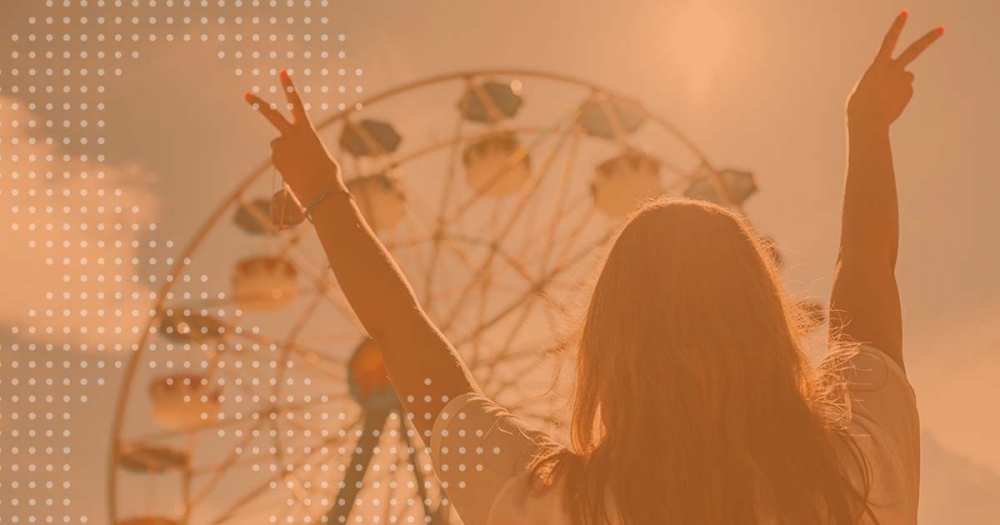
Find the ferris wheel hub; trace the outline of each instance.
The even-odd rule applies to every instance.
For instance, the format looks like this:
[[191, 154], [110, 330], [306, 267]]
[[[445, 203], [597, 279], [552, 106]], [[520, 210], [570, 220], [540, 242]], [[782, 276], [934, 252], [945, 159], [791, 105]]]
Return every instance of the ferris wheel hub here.
[[373, 340], [367, 338], [357, 346], [348, 366], [348, 384], [351, 397], [367, 411], [375, 410], [379, 411], [399, 409], [401, 405], [377, 346]]

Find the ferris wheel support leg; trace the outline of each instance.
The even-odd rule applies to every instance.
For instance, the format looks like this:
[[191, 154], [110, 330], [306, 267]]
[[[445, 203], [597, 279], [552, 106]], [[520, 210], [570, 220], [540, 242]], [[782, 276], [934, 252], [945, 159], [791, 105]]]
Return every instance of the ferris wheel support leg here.
[[[429, 525], [448, 525], [449, 521], [449, 506], [444, 503], [443, 498], [436, 508], [432, 508], [427, 492], [426, 480], [423, 472], [421, 468], [421, 463], [417, 454], [417, 449], [412, 443], [410, 436], [411, 426], [404, 424], [404, 429], [402, 433], [401, 440], [408, 450], [410, 461], [414, 469], [414, 475], [418, 490], [418, 494], [421, 500], [425, 512], [425, 516], [430, 517]], [[405, 414], [400, 416], [405, 418]]]
[[379, 435], [384, 428], [387, 419], [392, 410], [373, 410], [365, 408], [363, 432], [356, 444], [356, 448], [343, 480], [343, 485], [333, 501], [333, 506], [326, 516], [328, 524], [338, 525], [347, 522], [359, 493], [363, 487], [363, 480], [373, 456], [379, 441]]

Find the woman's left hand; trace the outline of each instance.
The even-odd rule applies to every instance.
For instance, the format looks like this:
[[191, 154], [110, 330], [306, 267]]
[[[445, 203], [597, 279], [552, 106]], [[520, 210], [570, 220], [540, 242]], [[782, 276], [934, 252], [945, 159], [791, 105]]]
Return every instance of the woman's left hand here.
[[847, 109], [849, 125], [857, 130], [885, 130], [900, 116], [912, 98], [914, 75], [905, 69], [939, 38], [945, 32], [943, 27], [929, 31], [903, 51], [897, 58], [892, 57], [908, 17], [907, 11], [902, 11], [887, 33], [880, 49], [873, 62], [856, 86], [849, 99]]
[[292, 113], [292, 121], [287, 120], [284, 115], [261, 98], [249, 93], [244, 98], [253, 105], [282, 135], [271, 142], [273, 164], [278, 170], [301, 203], [306, 206], [317, 196], [327, 190], [344, 187], [339, 165], [330, 155], [311, 122], [301, 99], [287, 71], [283, 70], [280, 75], [283, 88]]

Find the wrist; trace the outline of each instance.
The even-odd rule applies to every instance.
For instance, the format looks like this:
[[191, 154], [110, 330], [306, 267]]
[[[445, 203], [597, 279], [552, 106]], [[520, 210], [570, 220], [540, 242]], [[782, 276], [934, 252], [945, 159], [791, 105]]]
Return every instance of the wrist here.
[[852, 117], [848, 114], [847, 123], [847, 129], [850, 140], [881, 139], [889, 136], [890, 124], [873, 119], [865, 118]]
[[312, 202], [318, 197], [325, 192], [339, 189], [346, 190], [347, 188], [340, 175], [339, 167], [336, 163], [331, 161], [330, 165], [319, 167], [313, 170], [305, 177], [295, 183], [289, 183], [289, 185], [299, 201], [304, 207]]

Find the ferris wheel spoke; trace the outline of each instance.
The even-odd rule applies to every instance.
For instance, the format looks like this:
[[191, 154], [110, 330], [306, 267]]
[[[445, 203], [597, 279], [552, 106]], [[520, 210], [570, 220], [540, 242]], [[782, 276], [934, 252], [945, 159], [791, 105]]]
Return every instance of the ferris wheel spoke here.
[[[570, 251], [571, 252], [583, 235], [584, 232], [597, 215], [597, 210], [591, 209], [574, 228], [570, 233], [566, 241], [556, 257], [557, 265], [561, 263]], [[610, 231], [605, 237], [610, 238]]]
[[[317, 433], [321, 436], [328, 434], [330, 425], [328, 421], [314, 421], [310, 418], [304, 420], [294, 419], [287, 419], [283, 422], [294, 430], [295, 435], [301, 436], [307, 438], [311, 438], [313, 433]], [[310, 415], [310, 412], [306, 412], [305, 415]]]
[[[573, 267], [580, 262], [589, 254], [591, 250], [582, 250], [571, 257], [565, 259], [548, 273], [536, 281], [536, 285], [524, 293], [487, 321], [476, 328], [470, 333], [455, 339], [455, 346], [464, 344], [480, 333], [487, 330], [504, 319], [517, 309], [522, 302], [539, 293], [543, 293], [548, 285], [562, 273]], [[610, 239], [611, 231], [598, 244], [602, 244]]]
[[[429, 267], [428, 262], [424, 260], [424, 257], [418, 245], [413, 249], [409, 250], [405, 253], [412, 253], [412, 255], [418, 274], [423, 275], [427, 275], [429, 272]], [[410, 215], [406, 215], [404, 225], [410, 230], [412, 235], [416, 237], [416, 231], [418, 227], [415, 223], [415, 219]], [[398, 253], [403, 250], [397, 250], [392, 253]], [[430, 240], [430, 235], [426, 237]]]
[[[539, 232], [532, 234], [531, 228], [539, 223], [535, 220], [529, 220], [525, 222], [524, 241], [516, 257], [523, 258], [529, 247], [541, 240], [548, 240], [547, 245], [551, 245], [555, 240], [554, 233], [563, 214], [569, 189], [569, 183], [576, 165], [580, 145], [582, 141], [582, 133], [578, 132], [572, 133], [572, 139], [568, 147], [559, 177], [559, 183], [557, 192], [554, 198], [555, 204], [551, 209], [551, 219], [548, 227]], [[543, 199], [538, 197], [534, 208], [537, 212]], [[551, 200], [545, 199], [545, 203], [551, 203]], [[540, 270], [545, 271], [543, 266]]]
[[[488, 298], [489, 290], [489, 285], [492, 275], [487, 273], [479, 284], [478, 302], [476, 313], [478, 320], [481, 323], [485, 315], [486, 302]], [[474, 362], [478, 358], [481, 347], [482, 339], [480, 334], [470, 342], [471, 347], [472, 359]]]
[[[235, 516], [244, 508], [260, 497], [275, 485], [285, 478], [286, 472], [279, 472], [250, 490], [241, 498], [224, 511], [212, 523], [217, 525], [227, 522]], [[361, 426], [362, 420], [360, 418], [343, 430], [343, 435], [327, 440], [322, 448], [303, 455], [301, 459], [294, 463], [299, 466], [309, 464], [313, 461], [324, 461], [331, 455], [331, 451]], [[319, 458], [315, 458], [319, 453], [323, 453]]]
[[[476, 274], [476, 264], [470, 258], [463, 248], [470, 246], [484, 247], [488, 249], [501, 248], [478, 237], [474, 237], [450, 231], [442, 223], [434, 235], [435, 264], [430, 266], [427, 271], [437, 273], [437, 263], [441, 262], [443, 256], [442, 247], [447, 248], [450, 255], [470, 274]], [[430, 299], [422, 306], [435, 318], [440, 318], [444, 316], [437, 311], [441, 300], [448, 296], [449, 290], [439, 288], [426, 290], [424, 295]], [[481, 279], [474, 278], [464, 285], [455, 289], [454, 297], [459, 297], [466, 295], [477, 286], [481, 285]], [[454, 273], [448, 274], [453, 277]], [[506, 254], [501, 253], [505, 258]]]
[[[538, 295], [538, 300], [549, 306], [548, 308], [542, 308], [552, 334], [559, 334], [564, 328], [556, 316], [557, 312], [564, 315], [568, 312], [568, 308], [564, 305], [555, 301], [551, 296], [551, 292], [549, 293]], [[554, 288], [558, 281], [553, 281], [549, 286], [550, 291]]]
[[429, 267], [424, 280], [424, 296], [421, 301], [428, 308], [432, 307], [433, 298], [432, 294], [434, 278], [441, 246], [442, 225], [440, 221], [448, 208], [452, 194], [460, 148], [462, 132], [465, 121], [464, 115], [466, 102], [462, 101], [454, 129], [452, 143], [449, 153], [448, 169], [439, 202], [438, 213], [434, 216], [437, 222], [434, 226], [434, 232]]
[[180, 303], [175, 303], [169, 308], [178, 309], [183, 308], [201, 310], [210, 308], [230, 306], [239, 306], [239, 303], [236, 298], [230, 295], [225, 295], [220, 293], [218, 297], [209, 299], [204, 299], [196, 301]]
[[[535, 302], [529, 299], [520, 303], [521, 315], [514, 321], [514, 325], [508, 334], [506, 340], [496, 345], [496, 352], [493, 356], [506, 353], [513, 341], [524, 326]], [[459, 349], [464, 352], [471, 341], [472, 347], [469, 357], [469, 365], [471, 369], [477, 369], [482, 359], [482, 347], [487, 344], [484, 337], [486, 330], [476, 332], [476, 336], [464, 342]], [[485, 281], [483, 287], [487, 289], [517, 292], [523, 291], [523, 287], [508, 287]], [[475, 325], [482, 326], [485, 321], [485, 310], [481, 308]], [[484, 290], [481, 295], [486, 297], [488, 290]], [[490, 362], [498, 362], [493, 357]], [[485, 306], [485, 302], [481, 302], [481, 306]]]
[[295, 260], [294, 266], [299, 269], [305, 269], [312, 283], [316, 293], [326, 298], [328, 302], [344, 319], [355, 327], [359, 332], [364, 330], [359, 320], [355, 316], [346, 299], [342, 294], [332, 294], [331, 290], [339, 287], [334, 287], [327, 275], [333, 272], [315, 270], [310, 264]]
[[[287, 487], [289, 491], [294, 495], [294, 499], [286, 500], [283, 505], [280, 505], [280, 513], [276, 516], [272, 515], [275, 519], [274, 523], [291, 522], [292, 517], [299, 508], [303, 506], [303, 502], [308, 498], [308, 494], [301, 494], [300, 482], [293, 487]], [[297, 481], [297, 477], [289, 475], [289, 479]]]
[[[477, 237], [473, 237], [457, 233], [449, 233], [447, 232], [442, 234], [442, 239], [445, 243], [459, 259], [470, 273], [480, 272], [485, 270], [477, 270], [475, 264], [461, 251], [459, 243], [464, 245], [484, 247], [495, 252], [509, 263], [516, 270], [520, 273], [527, 275], [527, 270], [513, 257], [509, 254], [501, 247], [492, 242]], [[466, 292], [471, 287], [476, 285], [477, 281], [474, 279], [466, 285]]]
[[270, 433], [273, 449], [273, 460], [279, 471], [286, 472], [285, 481], [287, 486], [291, 484], [290, 479], [294, 479], [294, 472], [288, 472], [286, 469], [288, 465], [285, 460], [284, 453], [282, 446], [280, 434], [280, 426], [277, 419], [272, 419], [267, 423], [271, 431]]
[[[217, 318], [212, 319], [226, 334], [232, 334], [232, 338], [242, 339], [261, 346], [278, 348], [282, 343], [279, 339], [267, 337], [261, 334], [250, 331], [243, 330], [241, 326], [236, 325], [229, 323]], [[298, 344], [291, 347], [296, 350], [307, 351], [316, 351], [306, 348], [301, 348]], [[167, 311], [171, 308], [165, 308], [157, 315], [162, 315], [163, 311]], [[345, 366], [347, 365], [343, 362], [331, 361]], [[229, 354], [224, 351], [219, 354]]]
[[[302, 509], [302, 513], [306, 515], [308, 520], [306, 523], [320, 523], [323, 512], [324, 505], [322, 497], [317, 497], [315, 486], [317, 478], [325, 473], [323, 469], [311, 468], [310, 473], [306, 478], [304, 482], [297, 477], [294, 478], [299, 484], [299, 489], [296, 494], [296, 498]], [[328, 455], [322, 462], [328, 463], [332, 460]], [[320, 482], [319, 487], [325, 489], [325, 485]], [[316, 497], [316, 502], [311, 501]]]
[[496, 374], [491, 374], [490, 381], [484, 382], [483, 387], [484, 391], [489, 391], [491, 397], [498, 397], [523, 380], [525, 374], [538, 367], [541, 361], [537, 357], [526, 362], [514, 372], [509, 374], [508, 378], [497, 383]]
[[[525, 325], [536, 302], [531, 299], [524, 304], [520, 315], [509, 332], [505, 340], [500, 346], [501, 350], [496, 358], [503, 359], [510, 351], [515, 338]], [[484, 385], [489, 385], [494, 379], [497, 368], [495, 365], [487, 368], [488, 372], [484, 379]], [[479, 362], [478, 355], [475, 355], [470, 364], [471, 369], [476, 369]]]
[[286, 255], [292, 251], [304, 252], [304, 248], [302, 247], [301, 243], [308, 230], [300, 228], [292, 231], [292, 234], [285, 237], [283, 241], [279, 246], [278, 250], [278, 254], [282, 256]]
[[[331, 502], [325, 499], [320, 499], [320, 505], [318, 509], [308, 511], [308, 516], [309, 520], [305, 523], [322, 523], [322, 518], [328, 514], [328, 507]], [[388, 515], [392, 510], [391, 505], [385, 505], [385, 512], [386, 514], [383, 519], [383, 523], [390, 523]], [[402, 462], [402, 458], [398, 457], [394, 461], [393, 466], [398, 467]], [[390, 486], [390, 502], [395, 491], [394, 487]], [[396, 471], [392, 471], [390, 474], [394, 473]]]
[[[311, 484], [313, 479], [319, 474], [322, 469], [313, 469], [311, 463], [302, 466], [296, 458], [290, 459], [286, 454], [280, 439], [275, 439], [274, 445], [275, 449], [273, 461], [280, 471], [288, 473], [284, 480], [286, 486], [298, 502], [304, 504], [308, 498], [308, 488], [306, 484]], [[272, 438], [276, 438], [282, 435], [281, 423], [283, 422], [293, 429], [289, 431], [288, 436], [296, 436], [307, 441], [297, 447], [304, 450], [310, 450], [314, 445], [310, 443], [314, 431], [318, 431], [320, 437], [327, 438], [328, 434], [327, 428], [329, 424], [324, 424], [322, 430], [312, 427], [293, 417], [295, 413], [287, 413], [284, 419], [275, 419], [271, 421], [272, 433]], [[295, 472], [300, 469], [310, 473], [305, 484]], [[306, 412], [303, 416], [303, 421], [311, 421], [310, 413]], [[319, 442], [319, 446], [323, 446], [326, 439]], [[291, 510], [286, 504], [286, 512]], [[289, 453], [295, 450], [290, 448]], [[289, 515], [283, 513], [283, 517]], [[325, 457], [329, 458], [329, 454]]]
[[[455, 249], [448, 241], [448, 235], [441, 220], [442, 211], [434, 216], [430, 215], [424, 207], [424, 203], [415, 196], [408, 198], [408, 207], [414, 212], [406, 216], [408, 225], [415, 231], [420, 230], [427, 232], [422, 235], [415, 234], [410, 237], [415, 238], [423, 237], [422, 241], [431, 243], [431, 261], [417, 270], [424, 275], [423, 283], [425, 287], [422, 294], [425, 299], [421, 304], [429, 312], [433, 312], [437, 305], [438, 294], [435, 293], [434, 284], [434, 278], [441, 260], [441, 249], [442, 245], [449, 247], [451, 253], [457, 257], [460, 262], [470, 270], [474, 265], [462, 251]], [[434, 224], [427, 224], [420, 218], [424, 215], [430, 218], [426, 220]], [[392, 247], [386, 246], [392, 251]]]
[[[230, 462], [227, 457], [227, 462], [217, 463], [196, 468], [191, 470], [194, 480], [214, 473], [215, 469], [225, 468], [229, 469], [240, 466], [250, 466], [259, 463], [259, 458], [255, 457], [240, 457]], [[206, 494], [193, 498], [192, 505], [196, 506], [203, 500], [212, 494]]]
[[306, 502], [309, 501], [309, 491], [306, 486], [307, 483], [311, 483], [316, 476], [316, 472], [311, 472], [304, 482], [300, 477], [293, 472], [289, 472], [284, 479], [285, 483], [285, 487], [294, 498], [290, 503], [287, 499], [280, 514], [276, 519], [276, 523], [291, 522], [287, 519], [294, 515], [298, 509], [307, 510]]
[[219, 371], [228, 378], [232, 380], [235, 385], [246, 393], [251, 396], [259, 396], [260, 394], [252, 386], [250, 381], [237, 369], [225, 366], [223, 359], [223, 353], [218, 351], [210, 350], [210, 357], [215, 365], [214, 369]]
[[295, 345], [298, 336], [306, 325], [312, 315], [320, 304], [324, 296], [321, 294], [316, 294], [306, 306], [289, 332], [286, 336], [284, 343], [280, 346], [280, 350], [278, 358], [278, 367], [275, 380], [271, 388], [271, 396], [279, 396], [289, 363], [288, 360], [291, 347]]
[[547, 259], [556, 246], [556, 234], [565, 221], [572, 217], [575, 212], [586, 204], [585, 200], [576, 198], [567, 209], [565, 199], [561, 197], [552, 215], [552, 219], [547, 226], [541, 232], [531, 235], [521, 247], [516, 257], [529, 261], [533, 259], [527, 256], [541, 243], [541, 253], [538, 257], [539, 272], [544, 272], [547, 265]]
[[[561, 256], [572, 249], [573, 245], [580, 237], [597, 214], [595, 208], [586, 208], [582, 205], [588, 197], [580, 196], [563, 216], [565, 220], [564, 226], [569, 229], [569, 233], [566, 237], [561, 239], [559, 248]], [[542, 272], [548, 271], [553, 262], [553, 257], [557, 251], [556, 243], [553, 239], [557, 230], [553, 230], [550, 237], [541, 248], [540, 253], [534, 258], [538, 263]], [[580, 216], [571, 221], [575, 214]]]
[[[383, 241], [384, 245], [391, 253], [396, 254], [408, 249], [416, 249], [425, 243], [433, 241], [433, 234], [426, 232], [420, 232], [417, 224], [410, 224], [411, 234], [407, 236], [389, 239]], [[411, 215], [406, 215], [405, 220], [411, 223], [415, 223], [417, 219]]]
[[[181, 492], [183, 513], [181, 521], [186, 522], [189, 516], [191, 509], [190, 501], [191, 495], [191, 483], [192, 477], [189, 469], [182, 469]], [[195, 449], [197, 438], [197, 434], [190, 434], [188, 437], [188, 448], [189, 454]]]
[[[495, 249], [491, 249], [488, 259], [484, 265], [479, 267], [471, 280], [462, 290], [457, 296], [457, 300], [452, 305], [450, 310], [442, 324], [441, 330], [447, 333], [452, 329], [466, 305], [467, 299], [474, 294], [470, 293], [486, 279], [488, 279], [490, 269], [494, 260]], [[478, 337], [477, 333], [472, 337]]]
[[[336, 359], [324, 354], [317, 350], [309, 347], [305, 347], [299, 344], [285, 345], [293, 353], [297, 353], [316, 356], [317, 359], [325, 361], [326, 363], [335, 365], [346, 368], [347, 364], [345, 361]], [[278, 348], [282, 343], [281, 341], [264, 336], [258, 333], [248, 333], [244, 330], [240, 337], [267, 347]]]
[[310, 366], [309, 372], [316, 372], [325, 377], [335, 381], [341, 382], [346, 379], [347, 364], [339, 361], [332, 361], [326, 356], [321, 355], [314, 351], [309, 351], [293, 347], [292, 346], [290, 354], [291, 358], [297, 359]]
[[266, 421], [261, 420], [251, 427], [251, 428], [239, 442], [235, 445], [222, 462], [216, 465], [200, 468], [196, 471], [191, 471], [196, 475], [202, 471], [210, 472], [211, 476], [199, 489], [199, 490], [191, 499], [188, 505], [197, 505], [207, 497], [229, 470], [239, 459], [241, 455], [239, 451], [247, 446], [254, 437], [254, 431], [259, 429]]
[[[500, 234], [493, 239], [490, 251], [487, 258], [477, 271], [474, 281], [480, 279], [483, 273], [489, 271], [497, 251], [496, 247], [500, 246], [523, 212], [524, 206], [532, 190], [528, 190], [518, 203], [512, 215], [505, 224]], [[551, 166], [552, 162], [566, 140], [570, 128], [566, 128], [561, 134], [551, 154], [546, 158], [538, 172], [532, 176], [534, 180], [532, 188], [536, 187]], [[445, 322], [443, 330], [447, 331], [455, 317], [464, 305], [464, 296], [461, 296], [453, 307]]]
[[483, 359], [473, 371], [494, 366], [505, 363], [513, 363], [525, 359], [532, 358], [547, 357], [560, 354], [566, 351], [568, 347], [567, 343], [558, 343], [543, 349], [533, 348], [525, 348], [500, 355], [494, 356], [488, 359]]
[[302, 347], [329, 346], [345, 345], [354, 342], [359, 338], [356, 332], [344, 332], [342, 333], [334, 333], [314, 335], [298, 338], [297, 341]]
[[[274, 400], [278, 397], [273, 384], [269, 394], [259, 391], [254, 388], [260, 384], [260, 378], [249, 376], [243, 372], [242, 361], [237, 361], [234, 367], [221, 366], [225, 364], [220, 360], [217, 367], [224, 374], [231, 379], [233, 384], [249, 395], [251, 399], [269, 399]], [[281, 360], [283, 364], [282, 367], [287, 367], [287, 357]], [[281, 378], [274, 379], [273, 383], [277, 383], [283, 380], [284, 376], [282, 374]], [[293, 346], [291, 352], [297, 351]], [[255, 366], [260, 361], [254, 361]]]
[[327, 404], [335, 401], [346, 400], [348, 396], [331, 396], [324, 394], [317, 399], [280, 407], [272, 406], [247, 413], [248, 417], [243, 418], [221, 419], [214, 422], [203, 424], [193, 428], [174, 430], [169, 430], [147, 434], [125, 440], [121, 440], [119, 448], [125, 444], [136, 443], [161, 442], [187, 436], [193, 433], [205, 432], [225, 429], [231, 427], [250, 424], [254, 424], [267, 418], [274, 414], [278, 416], [288, 412], [304, 410], [319, 405]]

